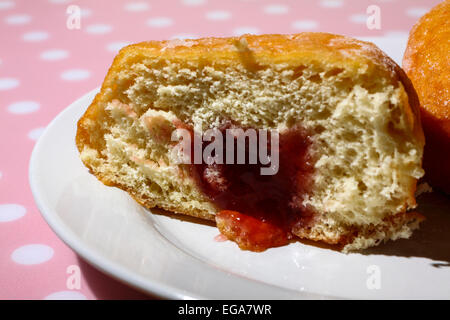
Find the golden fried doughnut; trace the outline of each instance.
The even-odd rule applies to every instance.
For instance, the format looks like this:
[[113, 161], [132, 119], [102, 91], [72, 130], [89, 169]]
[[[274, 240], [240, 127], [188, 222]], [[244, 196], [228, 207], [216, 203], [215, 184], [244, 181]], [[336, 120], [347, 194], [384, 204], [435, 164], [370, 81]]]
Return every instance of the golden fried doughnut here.
[[421, 118], [426, 140], [424, 159], [425, 178], [434, 186], [450, 194], [450, 0], [446, 0], [435, 7], [421, 18], [411, 30], [407, 47], [403, 61], [403, 67], [411, 80], [417, 92], [420, 102]]

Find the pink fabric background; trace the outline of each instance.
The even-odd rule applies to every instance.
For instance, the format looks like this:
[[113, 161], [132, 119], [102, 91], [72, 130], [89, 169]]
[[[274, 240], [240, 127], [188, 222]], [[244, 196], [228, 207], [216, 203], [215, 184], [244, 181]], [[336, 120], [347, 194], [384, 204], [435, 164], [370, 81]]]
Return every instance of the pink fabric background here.
[[[31, 152], [37, 138], [48, 123], [70, 103], [100, 84], [118, 49], [125, 44], [153, 39], [166, 39], [178, 37], [227, 36], [243, 33], [293, 33], [303, 31], [322, 31], [357, 36], [385, 36], [406, 35], [420, 16], [436, 4], [438, 0], [249, 0], [165, 0], [161, 1], [103, 0], [0, 0], [0, 299], [41, 299], [48, 298], [115, 299], [145, 298], [148, 297], [104, 275], [83, 261], [69, 248], [61, 242], [45, 223], [34, 203], [28, 182], [28, 165]], [[377, 4], [381, 10], [381, 30], [369, 30], [366, 25], [366, 7]], [[77, 5], [82, 9], [81, 28], [71, 30], [65, 25], [69, 16], [66, 12], [69, 5]], [[81, 273], [80, 289], [67, 287], [68, 266], [79, 266]]]

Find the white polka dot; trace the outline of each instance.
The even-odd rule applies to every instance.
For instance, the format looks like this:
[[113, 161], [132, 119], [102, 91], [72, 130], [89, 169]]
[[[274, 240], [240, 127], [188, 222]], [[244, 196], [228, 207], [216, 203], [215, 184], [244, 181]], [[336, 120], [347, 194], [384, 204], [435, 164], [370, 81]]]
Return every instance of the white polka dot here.
[[115, 53], [116, 52], [117, 52], [124, 47], [130, 44], [129, 42], [112, 42], [114, 43], [109, 43], [107, 46], [107, 50]]
[[11, 255], [11, 259], [15, 262], [19, 264], [26, 265], [31, 265], [43, 263], [51, 259], [54, 254], [54, 250], [50, 247], [46, 245], [40, 244], [28, 244], [30, 245], [25, 245], [14, 250]]
[[45, 129], [44, 127], [40, 127], [32, 130], [28, 133], [28, 137], [32, 140], [37, 141], [38, 139], [41, 135]]
[[222, 20], [227, 20], [231, 18], [231, 13], [227, 11], [211, 11], [206, 13], [206, 18], [209, 20], [213, 20], [217, 21]]
[[292, 23], [292, 28], [299, 30], [310, 30], [315, 29], [318, 27], [318, 23], [316, 21], [310, 20], [297, 20]]
[[15, 15], [11, 15], [7, 17], [6, 17], [5, 21], [7, 24], [14, 25], [21, 25], [29, 23], [31, 21], [31, 17], [29, 15], [23, 14], [17, 14]]
[[148, 20], [147, 21], [147, 25], [151, 27], [156, 27], [158, 28], [163, 27], [167, 27], [172, 25], [173, 23], [172, 19], [171, 19], [167, 17], [158, 17], [156, 18], [152, 18]]
[[239, 36], [245, 34], [258, 34], [260, 30], [255, 27], [240, 27], [235, 29], [234, 28], [233, 33], [234, 35]]
[[92, 10], [87, 8], [81, 8], [81, 9], [80, 13], [81, 17], [88, 17], [92, 14]]
[[288, 13], [289, 9], [286, 5], [274, 4], [272, 5], [268, 5], [264, 7], [264, 12], [268, 14], [277, 15], [284, 14]]
[[[22, 217], [26, 214], [26, 208], [21, 205], [15, 204], [1, 204], [0, 207], [0, 222], [7, 222], [16, 220]], [[1, 178], [1, 174], [0, 172], [0, 176]]]
[[350, 16], [350, 21], [359, 24], [363, 24], [367, 22], [367, 20], [368, 16], [364, 14], [354, 14]]
[[52, 61], [57, 60], [61, 60], [67, 58], [69, 54], [66, 50], [58, 49], [50, 49], [52, 50], [47, 50], [43, 52], [40, 54], [40, 58], [43, 60]]
[[148, 10], [150, 7], [148, 3], [144, 2], [130, 2], [132, 3], [128, 3], [124, 6], [125, 10], [133, 12], [139, 12]]
[[0, 1], [0, 10], [10, 9], [11, 8], [15, 6], [14, 2], [10, 1]]
[[16, 114], [25, 114], [32, 113], [36, 111], [40, 108], [40, 104], [38, 102], [32, 101], [21, 101], [10, 104], [8, 107], [8, 111], [11, 113]]
[[340, 0], [323, 0], [321, 1], [320, 2], [320, 6], [328, 8], [334, 8], [341, 7], [343, 6], [343, 2]]
[[204, 0], [182, 0], [182, 2], [184, 5], [191, 6], [196, 6], [205, 4], [207, 2]]
[[425, 7], [412, 7], [408, 9], [407, 8], [406, 14], [411, 17], [415, 18], [419, 18], [425, 14], [429, 11], [430, 11], [430, 9]]
[[71, 81], [77, 81], [86, 79], [90, 77], [90, 73], [88, 70], [80, 69], [71, 69], [65, 71], [61, 74], [61, 78], [64, 80]]
[[69, 3], [73, 0], [49, 0], [49, 2], [56, 4], [64, 4]]
[[194, 34], [181, 33], [183, 34], [178, 34], [174, 35], [171, 37], [170, 38], [171, 40], [175, 39], [179, 39], [183, 40], [188, 39], [194, 39], [199, 38], [199, 36]]
[[0, 91], [3, 90], [7, 90], [12, 89], [18, 86], [19, 85], [19, 81], [17, 79], [9, 78], [0, 78]]
[[112, 31], [112, 26], [105, 24], [94, 24], [86, 27], [86, 32], [92, 34], [104, 34]]
[[61, 291], [50, 294], [43, 299], [45, 300], [87, 300], [86, 296], [85, 296], [81, 293], [77, 291]]
[[46, 32], [42, 31], [32, 31], [34, 32], [29, 32], [24, 34], [21, 38], [25, 41], [32, 42], [37, 42], [42, 41], [48, 38], [49, 36], [50, 35]]

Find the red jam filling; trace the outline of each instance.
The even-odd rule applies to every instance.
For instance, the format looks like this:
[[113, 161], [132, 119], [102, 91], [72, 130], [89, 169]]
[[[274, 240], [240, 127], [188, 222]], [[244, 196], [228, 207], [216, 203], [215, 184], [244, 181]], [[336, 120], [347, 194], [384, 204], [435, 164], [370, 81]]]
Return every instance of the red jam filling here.
[[[313, 170], [313, 161], [309, 151], [311, 142], [305, 130], [297, 126], [279, 133], [279, 145], [278, 149], [279, 163], [279, 168], [277, 173], [273, 175], [262, 175], [260, 169], [271, 165], [255, 164], [248, 164], [249, 155], [248, 140], [246, 150], [246, 164], [222, 164], [193, 164], [191, 172], [201, 189], [219, 209], [215, 220], [221, 233], [231, 240], [236, 242], [243, 250], [262, 251], [268, 248], [284, 245], [292, 238], [291, 231], [294, 225], [306, 226], [312, 221], [313, 213], [302, 205], [302, 201], [311, 189], [311, 178]], [[227, 125], [220, 129], [225, 137], [225, 130], [232, 126]], [[223, 143], [223, 155], [227, 153], [227, 145]], [[203, 150], [211, 142], [202, 142]], [[270, 139], [268, 139], [268, 155], [271, 150]]]
[[261, 219], [235, 211], [227, 210], [223, 210], [216, 214], [216, 222], [221, 234], [225, 236], [229, 239], [237, 243], [241, 249], [255, 251], [262, 251], [268, 248], [286, 245], [288, 242], [291, 234], [277, 225]]

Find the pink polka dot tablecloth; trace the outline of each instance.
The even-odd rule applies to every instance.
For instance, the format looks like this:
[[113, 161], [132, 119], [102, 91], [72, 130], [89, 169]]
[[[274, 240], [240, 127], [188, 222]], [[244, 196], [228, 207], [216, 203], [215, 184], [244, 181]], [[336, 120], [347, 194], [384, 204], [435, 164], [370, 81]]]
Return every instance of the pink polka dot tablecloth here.
[[[0, 299], [135, 299], [149, 297], [118, 282], [98, 271], [82, 260], [53, 233], [41, 216], [34, 202], [28, 182], [28, 165], [33, 146], [48, 123], [74, 100], [100, 85], [115, 54], [124, 45], [145, 40], [239, 35], [245, 33], [294, 33], [304, 31], [321, 31], [356, 36], [379, 36], [406, 35], [418, 18], [440, 1], [436, 0], [189, 0], [135, 1], [129, 0], [0, 0]], [[379, 25], [372, 28], [366, 19], [374, 9], [380, 12]], [[80, 280], [72, 281], [74, 273], [80, 274]]]

